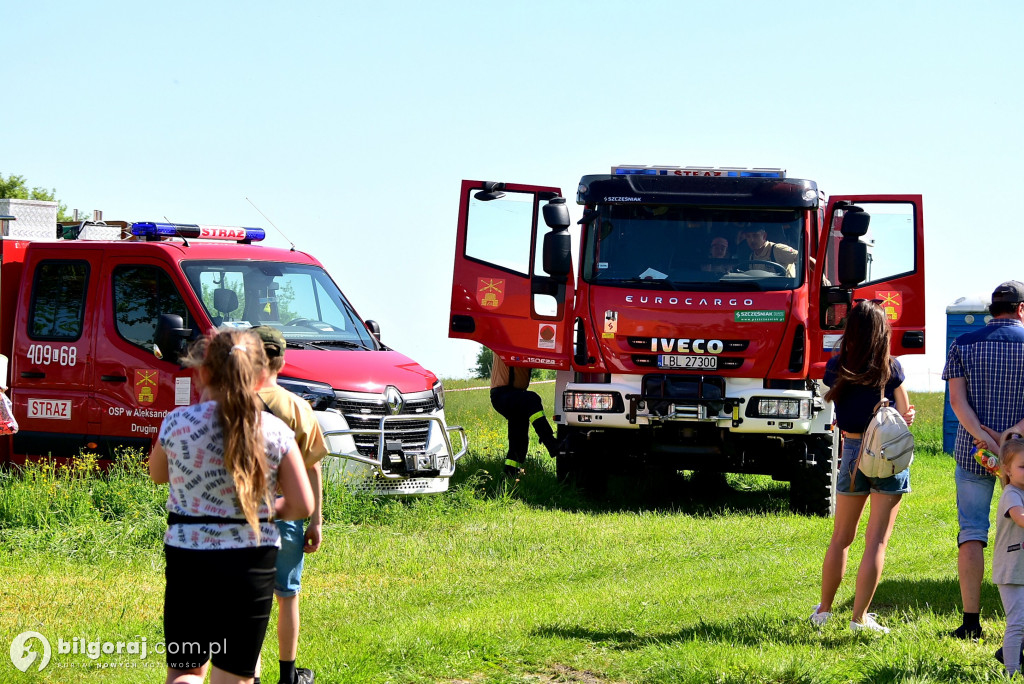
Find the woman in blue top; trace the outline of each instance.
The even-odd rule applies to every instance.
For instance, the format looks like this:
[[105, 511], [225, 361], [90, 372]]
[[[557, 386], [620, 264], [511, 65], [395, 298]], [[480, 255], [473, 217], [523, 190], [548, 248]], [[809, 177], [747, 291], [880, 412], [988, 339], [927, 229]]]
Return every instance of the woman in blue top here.
[[883, 309], [873, 301], [861, 301], [850, 311], [837, 356], [829, 359], [823, 381], [830, 387], [824, 398], [834, 403], [838, 430], [842, 431], [842, 456], [836, 484], [837, 499], [833, 534], [823, 562], [821, 600], [809, 619], [820, 627], [830, 618], [834, 599], [845, 572], [848, 550], [854, 539], [860, 519], [869, 496], [871, 504], [863, 557], [857, 575], [851, 629], [887, 633], [888, 629], [878, 624], [867, 611], [879, 582], [887, 546], [903, 494], [910, 492], [909, 469], [890, 477], [870, 478], [859, 471], [857, 462], [862, 436], [880, 400], [882, 391], [908, 423], [913, 423], [914, 411], [903, 383], [904, 373], [899, 362], [890, 356], [891, 329]]

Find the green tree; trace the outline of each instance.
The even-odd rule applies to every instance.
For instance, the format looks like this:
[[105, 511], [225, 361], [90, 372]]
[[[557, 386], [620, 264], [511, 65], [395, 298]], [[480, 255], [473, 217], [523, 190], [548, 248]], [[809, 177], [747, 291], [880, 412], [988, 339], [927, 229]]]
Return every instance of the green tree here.
[[481, 346], [477, 356], [476, 365], [471, 369], [472, 377], [477, 378], [489, 378], [491, 372], [493, 357], [493, 353], [489, 348]]
[[[10, 174], [6, 178], [0, 173], [0, 199], [20, 199], [50, 201], [55, 201], [55, 189], [47, 190], [41, 187], [29, 188], [24, 177], [16, 174]], [[72, 217], [67, 212], [67, 206], [63, 203], [58, 201], [58, 221], [71, 221]]]
[[[493, 353], [489, 348], [481, 346], [478, 353], [475, 366], [471, 368], [472, 378], [490, 378], [493, 359]], [[535, 368], [531, 370], [531, 379], [536, 380], [541, 379], [546, 380], [555, 379], [556, 375], [556, 371], [552, 370]]]

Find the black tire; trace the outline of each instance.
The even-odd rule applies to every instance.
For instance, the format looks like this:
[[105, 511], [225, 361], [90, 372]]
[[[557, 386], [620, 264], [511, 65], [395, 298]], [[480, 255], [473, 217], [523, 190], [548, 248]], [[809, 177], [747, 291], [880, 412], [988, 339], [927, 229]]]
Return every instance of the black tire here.
[[589, 440], [585, 432], [579, 428], [567, 426], [559, 426], [558, 438], [564, 441], [564, 450], [556, 456], [556, 476], [559, 482], [575, 486], [592, 497], [601, 497], [607, 493], [608, 479], [608, 459], [598, 442]]
[[827, 517], [834, 515], [836, 494], [835, 490], [836, 460], [833, 453], [831, 436], [809, 436], [799, 447], [806, 445], [806, 456], [802, 448], [791, 478], [790, 489], [790, 510], [797, 513]]

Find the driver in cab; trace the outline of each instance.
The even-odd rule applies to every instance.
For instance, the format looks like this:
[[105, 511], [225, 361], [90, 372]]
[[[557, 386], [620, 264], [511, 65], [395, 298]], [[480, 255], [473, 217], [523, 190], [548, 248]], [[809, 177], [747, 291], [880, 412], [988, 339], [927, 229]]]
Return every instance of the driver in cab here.
[[760, 261], [776, 263], [785, 267], [786, 273], [789, 277], [795, 276], [795, 265], [799, 255], [796, 249], [784, 244], [768, 241], [765, 229], [757, 226], [748, 224], [740, 229], [739, 238], [745, 241], [750, 250], [750, 254], [746, 258], [751, 261]]

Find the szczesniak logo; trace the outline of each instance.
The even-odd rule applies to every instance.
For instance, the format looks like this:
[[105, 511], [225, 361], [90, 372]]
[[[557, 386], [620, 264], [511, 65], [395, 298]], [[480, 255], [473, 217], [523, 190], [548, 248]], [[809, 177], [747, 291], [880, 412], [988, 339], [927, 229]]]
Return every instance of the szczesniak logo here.
[[51, 657], [51, 647], [46, 637], [36, 631], [25, 631], [15, 637], [11, 644], [10, 651], [11, 660], [15, 667], [24, 673], [33, 663], [39, 654], [27, 645], [30, 640], [37, 639], [41, 642], [43, 649], [43, 654], [37, 669], [41, 671], [47, 666]]

